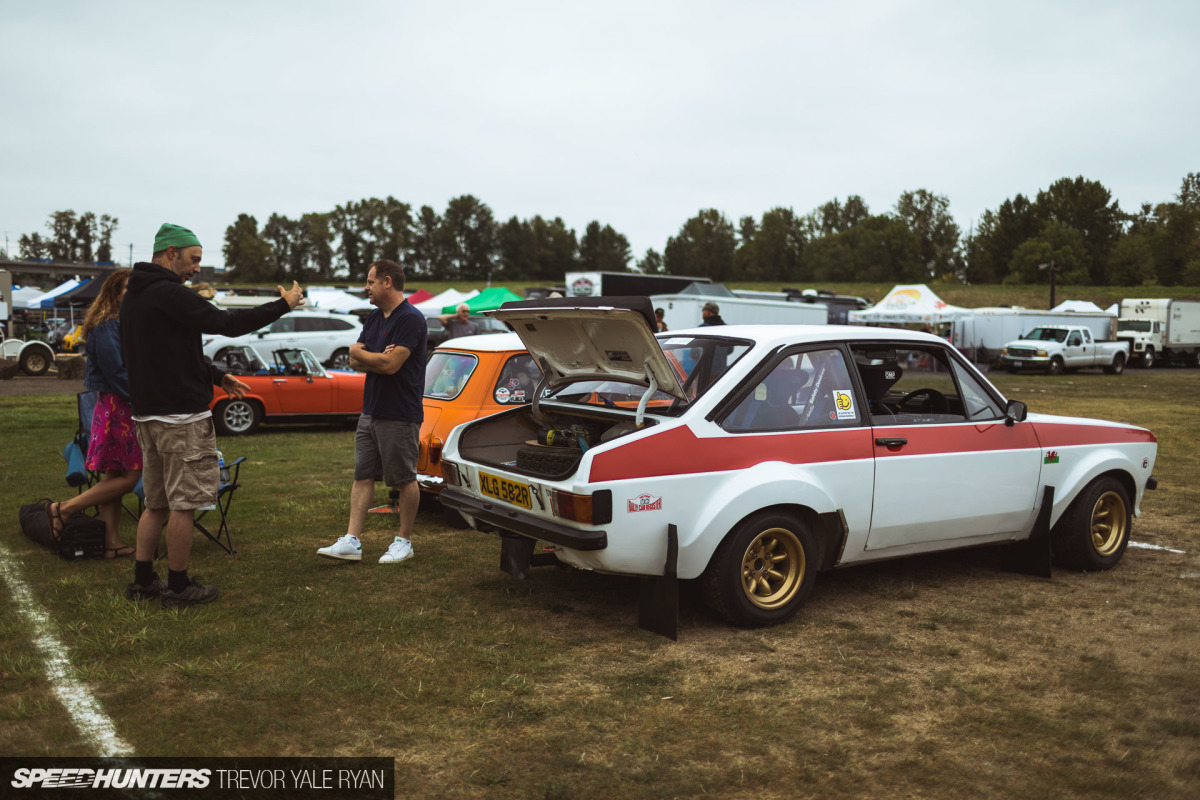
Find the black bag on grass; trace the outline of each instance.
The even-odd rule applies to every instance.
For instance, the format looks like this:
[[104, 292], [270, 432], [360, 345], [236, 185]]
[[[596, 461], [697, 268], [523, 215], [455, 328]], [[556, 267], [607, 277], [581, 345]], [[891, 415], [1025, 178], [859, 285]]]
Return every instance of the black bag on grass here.
[[51, 500], [45, 499], [38, 502], [22, 506], [18, 512], [22, 529], [27, 536], [37, 543], [55, 550], [60, 557], [69, 560], [80, 560], [88, 558], [103, 558], [105, 554], [105, 524], [100, 520], [80, 513], [64, 521], [63, 528], [56, 540], [53, 534], [47, 512]]

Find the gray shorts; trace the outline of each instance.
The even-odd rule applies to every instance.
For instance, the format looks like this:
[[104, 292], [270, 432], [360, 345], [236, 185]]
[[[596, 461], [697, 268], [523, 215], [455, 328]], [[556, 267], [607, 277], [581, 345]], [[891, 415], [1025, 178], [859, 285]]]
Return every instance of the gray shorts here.
[[146, 507], [153, 510], [192, 511], [215, 503], [219, 486], [219, 469], [213, 420], [206, 418], [191, 423], [171, 424], [156, 420], [136, 423], [137, 438], [143, 454], [143, 469], [142, 480]]
[[360, 416], [355, 434], [355, 480], [365, 480], [384, 481], [389, 488], [415, 481], [419, 447], [420, 423], [407, 422], [373, 418], [365, 414]]

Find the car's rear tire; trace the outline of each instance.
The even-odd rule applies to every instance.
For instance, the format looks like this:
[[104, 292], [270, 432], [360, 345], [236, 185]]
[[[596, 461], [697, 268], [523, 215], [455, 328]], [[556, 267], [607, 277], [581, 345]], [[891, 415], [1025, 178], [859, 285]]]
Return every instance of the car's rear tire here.
[[230, 398], [219, 402], [214, 409], [213, 414], [214, 423], [218, 433], [232, 436], [245, 435], [254, 431], [260, 423], [262, 418], [262, 411], [257, 402], [244, 398]]
[[1125, 367], [1125, 357], [1123, 353], [1118, 353], [1114, 355], [1112, 364], [1104, 369], [1105, 372], [1111, 374], [1122, 374]]
[[1104, 476], [1090, 483], [1071, 504], [1052, 530], [1051, 539], [1055, 561], [1064, 567], [1081, 571], [1097, 571], [1111, 568], [1119, 562], [1128, 545], [1131, 529], [1131, 503], [1127, 489], [1119, 480], [1111, 476]]
[[1065, 366], [1062, 358], [1058, 356], [1054, 356], [1050, 360], [1047, 370], [1048, 374], [1053, 375], [1059, 375], [1063, 374], [1065, 370]]
[[327, 366], [332, 369], [348, 371], [351, 370], [349, 351], [347, 348], [340, 348], [333, 352]]
[[757, 627], [782, 623], [794, 616], [812, 591], [816, 576], [815, 539], [805, 524], [791, 515], [777, 512], [767, 512], [748, 518], [733, 529], [718, 547], [700, 580], [708, 604], [716, 613], [733, 624], [746, 627]]

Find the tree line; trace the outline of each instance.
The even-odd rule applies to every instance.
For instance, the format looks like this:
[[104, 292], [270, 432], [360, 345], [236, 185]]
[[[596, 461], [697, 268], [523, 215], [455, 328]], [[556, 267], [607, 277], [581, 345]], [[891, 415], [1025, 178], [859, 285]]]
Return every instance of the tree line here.
[[[539, 281], [557, 285], [568, 271], [591, 270], [701, 276], [716, 280], [805, 284], [827, 282], [918, 282], [946, 280], [975, 284], [1047, 283], [1053, 271], [1060, 283], [1102, 285], [1200, 285], [1200, 173], [1188, 173], [1174, 199], [1126, 213], [1102, 184], [1081, 177], [1060, 179], [1031, 198], [1020, 194], [983, 213], [973, 230], [963, 233], [950, 213], [948, 199], [924, 189], [903, 192], [891, 210], [875, 215], [859, 195], [832, 199], [805, 215], [780, 207], [733, 222], [719, 209], [702, 209], [667, 240], [661, 252], [651, 248], [635, 259], [627, 238], [611, 226], [592, 220], [579, 236], [560, 217], [496, 220], [489, 206], [471, 195], [453, 198], [441, 213], [427, 205], [416, 208], [395, 198], [369, 198], [293, 218], [273, 213], [261, 227], [253, 215], [242, 213], [225, 231], [223, 251], [232, 282], [360, 282], [372, 262], [384, 257], [402, 264], [411, 278], [441, 281]], [[67, 211], [50, 215], [51, 237], [22, 236], [19, 243], [24, 257], [110, 256], [115, 218]]]

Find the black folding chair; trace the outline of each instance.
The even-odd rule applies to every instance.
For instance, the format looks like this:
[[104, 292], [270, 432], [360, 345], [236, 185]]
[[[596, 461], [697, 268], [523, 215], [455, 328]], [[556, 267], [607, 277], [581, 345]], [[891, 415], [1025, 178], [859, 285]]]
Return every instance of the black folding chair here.
[[86, 469], [85, 463], [90, 441], [90, 434], [95, 406], [98, 399], [98, 393], [93, 390], [77, 393], [77, 429], [72, 439], [64, 447], [62, 455], [67, 464], [67, 472], [65, 478], [67, 484], [81, 493], [99, 480], [101, 476], [96, 472]]
[[[216, 504], [208, 508], [199, 510], [194, 522], [195, 528], [230, 554], [235, 554], [228, 525], [229, 509], [236, 491], [240, 486], [240, 467], [246, 457], [240, 457], [231, 463], [222, 465], [220, 471], [220, 481]], [[216, 512], [220, 518], [215, 534], [201, 522], [212, 512]]]

